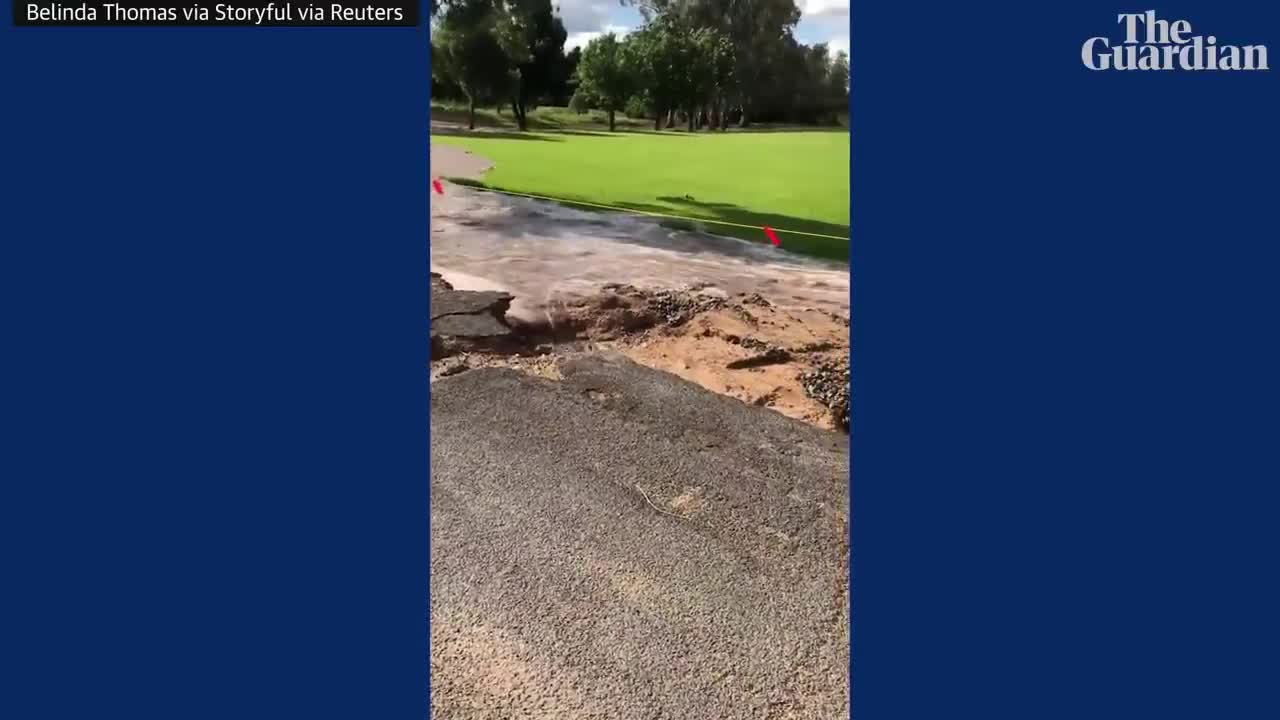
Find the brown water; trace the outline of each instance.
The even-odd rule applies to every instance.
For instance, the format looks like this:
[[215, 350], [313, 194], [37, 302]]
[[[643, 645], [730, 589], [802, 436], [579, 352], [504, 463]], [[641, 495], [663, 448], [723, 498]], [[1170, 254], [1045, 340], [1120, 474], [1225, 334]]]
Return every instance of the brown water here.
[[547, 308], [570, 298], [592, 294], [606, 283], [624, 283], [643, 288], [671, 288], [705, 283], [728, 294], [757, 292], [781, 308], [814, 308], [845, 314], [849, 308], [849, 275], [847, 265], [793, 255], [769, 245], [662, 227], [651, 217], [579, 211], [552, 203], [479, 191], [446, 183], [444, 195], [431, 195], [431, 268], [459, 289], [503, 289], [516, 296], [511, 313], [533, 319], [542, 316]]

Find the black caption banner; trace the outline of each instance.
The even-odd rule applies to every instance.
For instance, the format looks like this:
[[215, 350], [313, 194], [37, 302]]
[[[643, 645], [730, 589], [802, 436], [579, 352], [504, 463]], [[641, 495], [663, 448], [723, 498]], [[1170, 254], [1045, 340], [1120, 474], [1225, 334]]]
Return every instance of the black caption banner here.
[[415, 27], [419, 21], [417, 0], [347, 0], [343, 2], [328, 2], [321, 0], [307, 0], [283, 2], [261, 2], [257, 0], [232, 0], [225, 2], [198, 0], [115, 0], [103, 2], [52, 2], [36, 0], [13, 0], [14, 25], [25, 26], [248, 26], [275, 27], [304, 26], [328, 27], [357, 26]]

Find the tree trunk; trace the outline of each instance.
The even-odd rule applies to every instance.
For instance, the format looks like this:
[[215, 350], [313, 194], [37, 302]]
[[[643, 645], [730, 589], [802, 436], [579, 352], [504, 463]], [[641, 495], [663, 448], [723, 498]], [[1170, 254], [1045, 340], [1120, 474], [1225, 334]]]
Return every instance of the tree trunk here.
[[666, 127], [669, 129], [675, 127], [676, 123], [676, 111], [677, 110], [673, 109], [668, 112], [667, 121]]
[[527, 128], [527, 111], [529, 95], [528, 91], [527, 66], [518, 67], [518, 77], [514, 90], [513, 109], [518, 129], [524, 132]]
[[695, 130], [695, 118], [696, 112], [692, 107], [687, 110], [687, 131], [692, 134]]
[[610, 133], [615, 131], [615, 110], [611, 109], [608, 111], [609, 129]]
[[527, 128], [527, 120], [526, 111], [523, 105], [517, 100], [513, 100], [512, 104], [513, 112], [519, 131], [525, 131]]
[[655, 131], [660, 131], [663, 129], [662, 126], [663, 119], [665, 114], [660, 108], [655, 107], [655, 114], [654, 127]]
[[468, 97], [468, 130], [475, 130], [475, 103], [474, 98]]

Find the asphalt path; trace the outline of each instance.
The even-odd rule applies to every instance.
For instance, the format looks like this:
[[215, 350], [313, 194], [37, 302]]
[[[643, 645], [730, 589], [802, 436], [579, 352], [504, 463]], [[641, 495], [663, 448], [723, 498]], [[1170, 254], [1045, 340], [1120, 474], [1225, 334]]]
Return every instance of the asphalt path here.
[[615, 355], [570, 361], [558, 381], [497, 368], [472, 370], [433, 382], [431, 408], [431, 701], [433, 718], [607, 718], [612, 719], [839, 718], [848, 716], [848, 438], [709, 392], [668, 374], [643, 368]]

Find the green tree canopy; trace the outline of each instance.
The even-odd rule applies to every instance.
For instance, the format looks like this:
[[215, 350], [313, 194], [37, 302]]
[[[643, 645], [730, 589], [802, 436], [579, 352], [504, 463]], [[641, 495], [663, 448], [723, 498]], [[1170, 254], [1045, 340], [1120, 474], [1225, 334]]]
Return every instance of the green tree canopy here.
[[433, 74], [457, 86], [467, 97], [469, 110], [468, 119], [469, 128], [474, 129], [476, 104], [493, 101], [507, 94], [514, 80], [512, 69], [507, 55], [494, 32], [495, 20], [492, 7], [486, 2], [466, 2], [452, 5], [446, 9], [433, 35], [432, 50]]
[[589, 105], [605, 110], [608, 114], [610, 132], [615, 130], [615, 113], [623, 108], [636, 88], [636, 75], [628, 63], [628, 55], [625, 51], [624, 44], [612, 32], [592, 40], [583, 51], [577, 67], [578, 91]]

